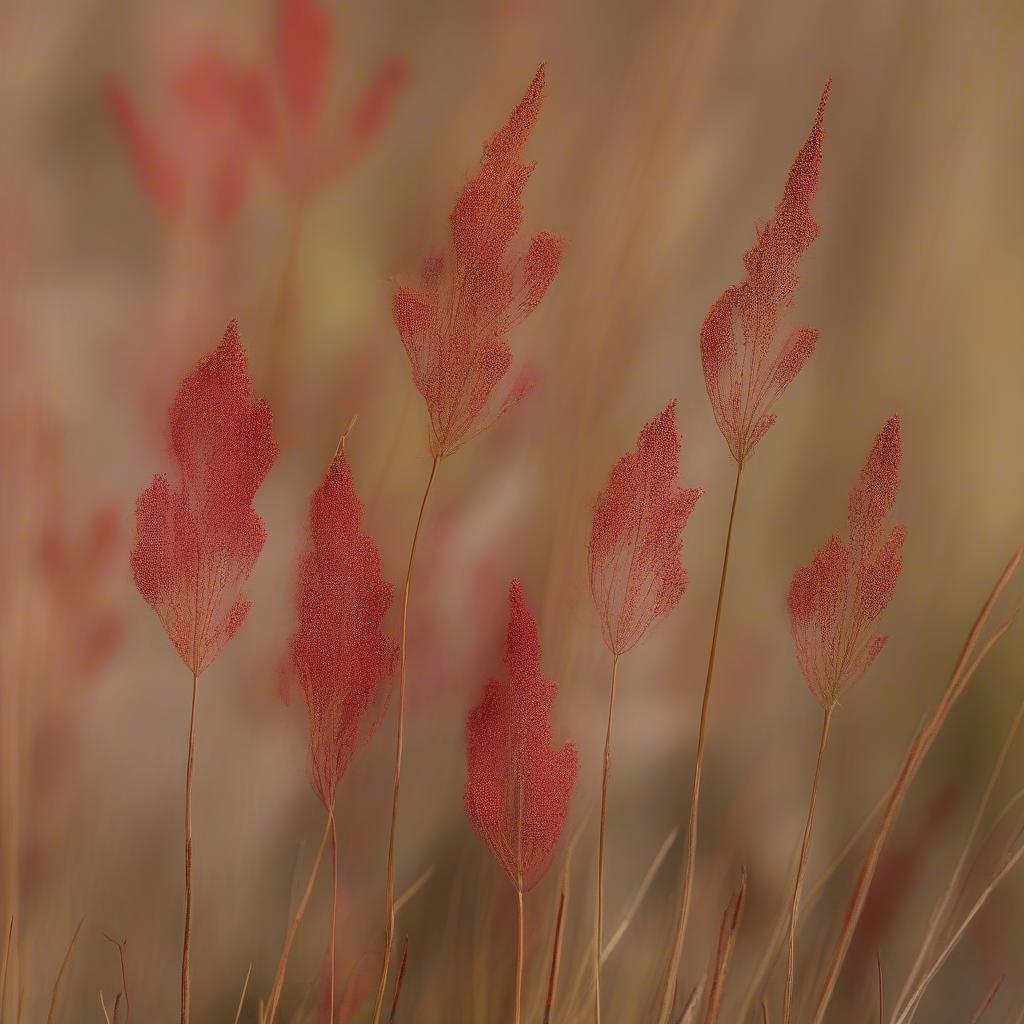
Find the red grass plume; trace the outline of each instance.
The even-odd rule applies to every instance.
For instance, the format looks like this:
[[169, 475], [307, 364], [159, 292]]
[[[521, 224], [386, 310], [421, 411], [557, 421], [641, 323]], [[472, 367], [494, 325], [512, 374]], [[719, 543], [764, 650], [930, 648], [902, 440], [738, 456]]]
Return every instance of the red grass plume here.
[[241, 591], [265, 542], [265, 526], [250, 503], [279, 451], [272, 435], [272, 416], [265, 402], [253, 398], [237, 321], [230, 322], [220, 345], [182, 382], [170, 410], [170, 449], [179, 474], [174, 484], [162, 473], [139, 496], [136, 507], [137, 537], [130, 561], [138, 591], [153, 607], [180, 656], [195, 675], [202, 674], [241, 625], [251, 604]]
[[520, 582], [514, 579], [509, 590], [509, 615], [505, 657], [507, 676], [487, 682], [481, 702], [469, 714], [466, 727], [467, 775], [463, 799], [471, 823], [520, 893], [530, 890], [542, 877], [550, 863], [562, 833], [577, 772], [578, 758], [576, 746], [570, 742], [558, 749], [551, 748], [550, 718], [558, 684], [542, 675], [540, 668], [540, 647], [536, 622], [526, 605]]
[[373, 539], [362, 531], [363, 510], [355, 490], [351, 470], [342, 447], [311, 499], [308, 520], [308, 544], [300, 559], [298, 573], [298, 626], [290, 644], [291, 666], [308, 708], [313, 789], [326, 806], [333, 804], [336, 787], [358, 749], [368, 739], [379, 719], [367, 722], [367, 717], [380, 698], [383, 683], [393, 669], [398, 653], [396, 642], [381, 629], [393, 597], [393, 586], [382, 577], [381, 558]]
[[641, 430], [635, 451], [623, 455], [613, 467], [607, 485], [595, 502], [588, 556], [590, 589], [600, 617], [605, 643], [616, 657], [635, 646], [655, 619], [668, 614], [676, 605], [687, 587], [687, 576], [681, 560], [683, 530], [703, 490], [699, 488], [681, 489], [676, 484], [681, 443], [675, 424], [674, 400]]
[[849, 539], [846, 544], [835, 534], [816, 552], [811, 562], [794, 573], [789, 592], [788, 606], [797, 659], [810, 690], [827, 711], [871, 665], [888, 640], [877, 632], [877, 623], [889, 603], [901, 571], [905, 527], [889, 523], [899, 485], [899, 470], [902, 451], [898, 416], [892, 416], [879, 433], [849, 497], [848, 523]]
[[797, 264], [803, 253], [815, 240], [820, 230], [811, 213], [811, 203], [817, 190], [822, 153], [823, 119], [831, 82], [825, 86], [812, 130], [791, 168], [782, 198], [772, 218], [758, 230], [754, 246], [742, 257], [747, 274], [743, 281], [727, 289], [710, 310], [702, 326], [700, 340], [702, 362], [708, 394], [719, 427], [734, 459], [741, 465], [774, 422], [773, 405], [799, 373], [817, 345], [819, 331], [814, 327], [796, 326], [779, 341], [782, 316], [791, 308], [798, 281]]
[[512, 357], [508, 336], [540, 303], [561, 265], [565, 241], [545, 230], [533, 236], [524, 253], [509, 257], [508, 251], [522, 224], [522, 194], [535, 165], [521, 163], [521, 153], [541, 110], [546, 70], [542, 65], [503, 128], [488, 139], [478, 172], [465, 185], [450, 218], [452, 242], [448, 252], [428, 259], [419, 287], [399, 285], [393, 295], [393, 316], [410, 361], [414, 382], [428, 406], [431, 454], [440, 459], [452, 453], [470, 438], [490, 426], [529, 392], [532, 381], [523, 373], [495, 409], [492, 404], [493, 393], [510, 369]]

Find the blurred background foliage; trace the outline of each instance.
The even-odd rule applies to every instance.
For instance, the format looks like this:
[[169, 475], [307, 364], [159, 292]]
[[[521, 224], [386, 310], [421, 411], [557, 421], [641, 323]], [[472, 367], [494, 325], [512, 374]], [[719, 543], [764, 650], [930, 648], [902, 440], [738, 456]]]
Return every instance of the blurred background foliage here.
[[[837, 715], [817, 823], [811, 879], [846, 841], [888, 784], [912, 731], [939, 692], [975, 611], [1024, 528], [1024, 357], [1018, 313], [1024, 266], [1024, 15], [1017, 3], [914, 0], [814, 4], [801, 0], [593, 0], [326, 4], [332, 46], [320, 123], [327, 134], [346, 129], [382, 73], [388, 94], [365, 138], [317, 189], [304, 189], [244, 143], [221, 110], [215, 66], [267, 67], [276, 11], [266, 2], [7, 0], [0, 7], [1, 634], [4, 922], [17, 913], [26, 1020], [39, 1019], [74, 923], [87, 919], [65, 988], [66, 1019], [100, 1019], [97, 993], [119, 991], [118, 951], [101, 936], [127, 937], [128, 982], [138, 1020], [167, 1019], [176, 999], [180, 914], [179, 824], [188, 681], [127, 571], [134, 497], [163, 457], [164, 415], [178, 380], [238, 316], [259, 392], [271, 399], [283, 453], [255, 500], [270, 536], [250, 583], [251, 618], [204, 681], [196, 799], [195, 1010], [205, 1020], [230, 1019], [250, 961], [254, 993], [266, 993], [297, 879], [319, 833], [319, 807], [307, 784], [302, 714], [279, 703], [276, 672], [292, 625], [294, 570], [307, 502], [352, 414], [360, 416], [347, 450], [390, 579], [399, 579], [429, 462], [423, 409], [390, 317], [390, 287], [443, 241], [456, 192], [542, 59], [548, 63], [547, 105], [527, 151], [539, 164], [526, 195], [526, 229], [553, 229], [571, 242], [562, 271], [541, 308], [512, 339], [518, 357], [539, 367], [543, 387], [494, 431], [447, 462], [425, 529], [411, 616], [410, 695], [398, 889], [437, 866], [398, 924], [411, 941], [403, 1010], [417, 1023], [500, 1020], [508, 998], [512, 904], [503, 880], [461, 811], [464, 712], [499, 661], [507, 581], [518, 574], [539, 611], [545, 669], [561, 683], [557, 731], [579, 742], [582, 768], [570, 829], [579, 828], [563, 983], [566, 1000], [586, 948], [607, 665], [584, 574], [591, 504], [611, 464], [653, 414], [676, 397], [684, 442], [681, 483], [707, 489], [686, 533], [689, 594], [622, 667], [610, 815], [607, 915], [612, 931], [667, 833], [685, 821], [696, 723], [733, 471], [705, 395], [696, 336], [709, 305], [742, 274], [741, 256], [774, 206], [828, 75], [833, 79], [817, 213], [822, 235], [803, 260], [796, 316], [820, 327], [823, 339], [745, 475], [708, 751], [697, 899], [681, 984], [697, 980], [741, 863], [750, 871], [750, 901], [732, 977], [737, 999], [775, 922], [802, 823], [819, 717], [793, 659], [783, 600], [791, 572], [845, 517], [845, 497], [876, 430], [898, 410], [906, 449], [898, 515], [908, 528], [905, 571], [887, 618], [890, 647]], [[897, 987], [952, 864], [1023, 684], [1024, 637], [1017, 628], [984, 667], [912, 788], [834, 1005], [834, 1020], [863, 1020], [875, 1002], [875, 951]], [[375, 968], [381, 928], [392, 731], [390, 718], [341, 787], [342, 979], [352, 976], [352, 1020]], [[1022, 885], [1011, 879], [937, 983], [928, 1019], [964, 1020], [997, 973], [1009, 971], [995, 1014], [1021, 1004]], [[606, 974], [609, 1020], [641, 1020], [667, 946], [680, 849], [674, 848]], [[147, 130], [197, 190], [176, 215], [156, 203], [115, 115], [111, 87], [128, 94]], [[330, 902], [317, 899], [293, 959], [286, 1005], [316, 1004]], [[527, 988], [542, 985], [561, 860], [530, 902], [534, 948]], [[800, 968], [806, 978], [850, 888], [847, 868], [809, 919]], [[1018, 789], [1024, 757], [1014, 749], [995, 806]], [[229, 211], [206, 200], [227, 180]]]

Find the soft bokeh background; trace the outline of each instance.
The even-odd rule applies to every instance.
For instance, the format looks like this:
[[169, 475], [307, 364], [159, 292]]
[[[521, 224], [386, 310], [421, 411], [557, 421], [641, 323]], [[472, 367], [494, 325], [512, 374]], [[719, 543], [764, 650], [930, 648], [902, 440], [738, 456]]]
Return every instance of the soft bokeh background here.
[[[272, 400], [282, 454], [256, 499], [270, 536], [250, 583], [250, 619], [202, 682], [196, 797], [195, 1021], [231, 1020], [247, 968], [254, 965], [245, 1020], [269, 986], [290, 909], [321, 831], [321, 810], [306, 781], [303, 713], [279, 702], [276, 671], [291, 627], [293, 576], [307, 500], [351, 415], [350, 460], [391, 580], [400, 580], [429, 463], [423, 409], [390, 317], [389, 285], [443, 241], [454, 196], [541, 61], [548, 62], [548, 101], [527, 152], [540, 163], [527, 192], [526, 229], [551, 228], [572, 243], [560, 277], [512, 346], [542, 371], [543, 387], [499, 427], [443, 465], [426, 523], [411, 610], [410, 697], [397, 887], [435, 870], [398, 921], [410, 958], [399, 1019], [419, 1023], [506, 1019], [513, 947], [513, 895], [462, 814], [463, 717], [499, 660], [508, 579], [518, 574], [540, 618], [545, 667], [562, 685], [555, 732], [580, 744], [582, 769], [568, 832], [577, 830], [561, 1001], [565, 1021], [590, 932], [595, 815], [609, 666], [584, 580], [590, 506], [611, 464], [655, 412], [676, 397], [684, 445], [681, 481], [707, 489], [686, 533], [689, 594], [622, 665], [610, 813], [607, 917], [613, 930], [666, 835], [685, 822], [696, 725], [733, 470], [704, 393], [696, 335], [710, 303], [742, 273], [740, 256], [776, 203], [827, 76], [834, 78], [817, 212], [822, 234], [803, 261], [798, 316], [822, 328], [821, 348], [785, 398], [745, 477], [712, 714], [695, 914], [681, 980], [687, 991], [704, 969], [720, 914], [745, 863], [751, 888], [725, 1015], [731, 1020], [782, 903], [805, 808], [820, 714], [796, 671], [783, 602], [791, 571], [845, 518], [845, 496], [875, 433], [894, 410], [902, 416], [905, 456], [899, 515], [909, 528], [904, 576], [887, 617], [890, 647], [838, 714], [819, 807], [811, 879], [843, 845], [885, 789], [912, 733], [940, 690], [978, 605], [1024, 530], [1024, 351], [1018, 314], [1024, 265], [1024, 18], [1017, 3], [867, 0], [854, 4], [709, 0], [329, 4], [333, 52], [324, 125], [342, 124], [383, 67], [406, 71], [359, 157], [304, 204], [257, 158], [234, 214], [164, 216], [144, 189], [110, 111], [110, 75], [132, 96], [150, 131], [203, 181], [237, 145], [196, 69], [213, 50], [242, 66], [267, 64], [274, 12], [271, 3], [8, 0], [0, 8], [0, 304], [2, 415], [2, 921], [17, 914], [25, 1021], [40, 1020], [75, 923], [86, 918], [63, 991], [64, 1020], [100, 1020], [99, 994], [120, 991], [117, 949], [102, 936], [124, 939], [133, 1021], [176, 1019], [181, 911], [181, 809], [190, 680], [128, 573], [134, 496], [166, 462], [161, 431], [176, 382], [238, 316], [259, 392]], [[1023, 686], [1024, 638], [1017, 628], [990, 657], [932, 753], [904, 808], [833, 1006], [832, 1020], [866, 1020], [876, 1002], [875, 954], [895, 995], [958, 852]], [[341, 982], [352, 980], [351, 1020], [362, 1020], [379, 953], [393, 716], [341, 786]], [[1011, 877], [939, 977], [919, 1019], [965, 1021], [998, 974], [1009, 973], [989, 1019], [1012, 1019], [1024, 1000], [1019, 970], [1024, 888]], [[667, 947], [681, 852], [676, 844], [606, 972], [608, 1020], [645, 1020]], [[285, 1009], [313, 1008], [319, 996], [330, 898], [321, 883], [291, 964]], [[561, 859], [529, 901], [531, 1014], [546, 972]], [[800, 944], [804, 997], [853, 878], [850, 860], [813, 914]], [[1014, 749], [992, 804], [999, 809], [1020, 786], [1024, 755]]]

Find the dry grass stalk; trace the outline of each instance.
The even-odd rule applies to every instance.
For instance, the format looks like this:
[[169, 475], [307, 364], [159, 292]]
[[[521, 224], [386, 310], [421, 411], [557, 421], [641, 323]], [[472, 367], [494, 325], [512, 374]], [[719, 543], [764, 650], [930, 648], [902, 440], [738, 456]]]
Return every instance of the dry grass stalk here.
[[47, 1019], [47, 1024], [54, 1024], [57, 1014], [58, 1001], [62, 983], [66, 973], [82, 926], [84, 922], [84, 917], [78, 923], [68, 946], [53, 986]]
[[678, 975], [689, 917], [696, 857], [697, 833], [702, 772], [711, 688], [713, 678], [738, 498], [743, 465], [742, 461], [738, 463], [730, 511], [704, 691], [702, 701], [693, 779], [682, 882], [682, 891], [657, 1024], [668, 1024], [671, 1008], [674, 1002]]
[[806, 868], [812, 834], [816, 802], [820, 784], [821, 774], [835, 704], [827, 706], [824, 714], [815, 770], [812, 783], [806, 822], [800, 849], [789, 913], [788, 948], [784, 992], [783, 1015], [783, 1024], [789, 1024], [791, 1017], [794, 979], [796, 933], [803, 879]]
[[287, 931], [281, 955], [271, 990], [267, 998], [265, 1011], [261, 1016], [261, 1021], [265, 1020], [265, 1024], [273, 1024], [281, 997], [289, 957], [294, 940], [310, 899], [326, 847], [331, 834], [333, 811], [329, 809], [322, 838], [304, 892]]
[[440, 463], [440, 455], [435, 455], [420, 507], [413, 535], [404, 583], [401, 610], [399, 681], [392, 801], [386, 872], [384, 952], [373, 1015], [373, 1024], [379, 1024], [383, 1007], [394, 937], [395, 910], [394, 891], [394, 866], [404, 740], [404, 724], [406, 697], [408, 610], [416, 551], [429, 495]]
[[912, 986], [918, 979], [926, 961], [934, 946], [939, 928], [951, 907], [951, 903], [963, 877], [968, 856], [976, 838], [1013, 743], [1024, 719], [1024, 700], [1018, 708], [996, 760], [958, 860], [949, 882], [931, 915], [927, 929], [916, 959], [908, 975], [895, 1006], [897, 1012], [902, 1008]]
[[398, 973], [389, 1016], [389, 1024], [395, 1024], [398, 1005], [407, 966], [409, 943], [408, 937], [406, 936], [403, 947], [403, 952]]
[[729, 967], [734, 950], [746, 900], [747, 888], [747, 874], [745, 866], [741, 872], [739, 888], [731, 899], [723, 916], [720, 928], [718, 942], [709, 974], [711, 982], [705, 1015], [705, 1024], [716, 1024], [721, 1010]]
[[908, 1024], [912, 1020], [929, 985], [956, 947], [974, 918], [984, 906], [990, 896], [1024, 855], [1024, 845], [1018, 845], [1016, 851], [1003, 861], [1002, 865], [979, 896], [961, 923], [940, 953], [931, 967], [925, 974], [910, 995], [905, 1008], [894, 1019], [894, 1024]]
[[[823, 871], [802, 902], [797, 924], [798, 931], [806, 918], [806, 914], [816, 906], [826, 887], [852, 852], [888, 799], [891, 790], [887, 790], [878, 800], [840, 851]], [[738, 1021], [745, 1021], [749, 1013], [781, 948], [789, 918], [789, 904], [783, 904], [770, 940], [748, 987], [737, 1017]]]
[[561, 956], [564, 919], [565, 915], [568, 892], [568, 882], [567, 873], [563, 872], [559, 903], [556, 919], [553, 943], [551, 964], [543, 1017], [543, 1024], [551, 1024], [555, 1001]]
[[978, 1022], [994, 1000], [1002, 984], [1005, 979], [1005, 975], [1000, 975], [995, 981], [978, 1006], [970, 1018], [969, 1024], [978, 1024]]
[[240, 995], [237, 1009], [234, 1024], [239, 1024], [241, 1017], [245, 999], [252, 971], [252, 963], [250, 963], [243, 983], [243, 987]]
[[922, 762], [954, 705], [982, 660], [1010, 627], [1013, 617], [1001, 624], [974, 654], [995, 605], [1020, 563], [1024, 549], [1016, 550], [997, 581], [970, 631], [937, 707], [922, 725], [911, 743], [891, 790], [883, 816], [861, 869], [838, 935], [829, 955], [827, 968], [812, 1020], [814, 1024], [822, 1024], [843, 963], [877, 868], [882, 849], [900, 808], [902, 801]]

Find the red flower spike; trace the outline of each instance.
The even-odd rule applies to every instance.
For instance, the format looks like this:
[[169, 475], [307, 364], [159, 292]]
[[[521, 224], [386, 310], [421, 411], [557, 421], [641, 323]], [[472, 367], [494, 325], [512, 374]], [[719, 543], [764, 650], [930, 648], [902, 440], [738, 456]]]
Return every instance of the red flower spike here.
[[265, 542], [265, 527], [251, 505], [255, 493], [279, 452], [272, 435], [271, 412], [264, 401], [253, 399], [237, 322], [231, 321], [218, 348], [200, 362], [194, 372], [183, 380], [170, 410], [170, 448], [180, 476], [175, 486], [161, 473], [139, 497], [136, 508], [137, 536], [130, 560], [138, 592], [153, 606], [174, 646], [193, 673], [202, 674], [244, 620], [250, 602], [240, 593]]
[[898, 489], [901, 446], [898, 416], [892, 417], [877, 437], [849, 498], [849, 545], [834, 534], [815, 555], [810, 564], [796, 570], [789, 589], [788, 606], [797, 659], [810, 690], [826, 709], [832, 706], [869, 667], [888, 640], [874, 629], [889, 603], [901, 572], [905, 528], [901, 525], [888, 526]]
[[615, 657], [621, 655], [641, 639], [655, 618], [669, 614], [686, 590], [687, 577], [681, 561], [682, 532], [703, 489], [680, 489], [676, 484], [681, 443], [675, 424], [675, 401], [642, 429], [635, 452], [623, 455], [612, 469], [607, 485], [595, 502], [588, 558], [590, 589], [600, 617], [605, 642]]
[[517, 387], [495, 409], [490, 405], [495, 389], [509, 371], [513, 359], [507, 336], [538, 306], [559, 269], [566, 243], [547, 231], [533, 236], [524, 254], [510, 258], [507, 253], [522, 224], [522, 194], [535, 165], [521, 163], [521, 153], [542, 107], [545, 72], [543, 64], [503, 128], [488, 140], [478, 172], [465, 185], [450, 217], [452, 242], [448, 255], [428, 260], [419, 287], [397, 286], [393, 298], [393, 317], [410, 361], [413, 378], [429, 409], [431, 453], [441, 459], [484, 430], [526, 395], [528, 389]]
[[[796, 326], [779, 342], [780, 322], [791, 306], [798, 282], [797, 265], [801, 256], [817, 237], [820, 228], [811, 215], [811, 203], [817, 190], [822, 153], [823, 119], [832, 81], [825, 86], [811, 133], [792, 166], [782, 199], [771, 219], [757, 230], [756, 243], [743, 257], [747, 278], [728, 289], [712, 307], [702, 326], [700, 340], [702, 362], [707, 390], [717, 423], [736, 462], [742, 464], [775, 421], [771, 408], [796, 377], [818, 344], [819, 331], [814, 327]], [[737, 343], [737, 328], [743, 343]]]
[[397, 644], [380, 628], [393, 598], [393, 586], [382, 577], [381, 557], [372, 538], [361, 531], [363, 510], [354, 487], [351, 471], [342, 447], [311, 499], [308, 520], [308, 543], [298, 565], [298, 625], [290, 646], [292, 668], [308, 709], [313, 788], [326, 806], [333, 804], [335, 790], [357, 750], [370, 738], [379, 719], [364, 725], [366, 717], [381, 696], [382, 684], [392, 671], [398, 655]]
[[570, 742], [556, 750], [551, 748], [550, 717], [557, 690], [557, 683], [541, 675], [537, 624], [527, 608], [519, 580], [512, 581], [509, 593], [509, 616], [505, 660], [508, 670], [506, 678], [487, 682], [481, 702], [469, 714], [466, 727], [467, 768], [464, 801], [470, 822], [520, 892], [527, 892], [540, 880], [550, 863], [563, 830], [579, 764], [576, 746]]

